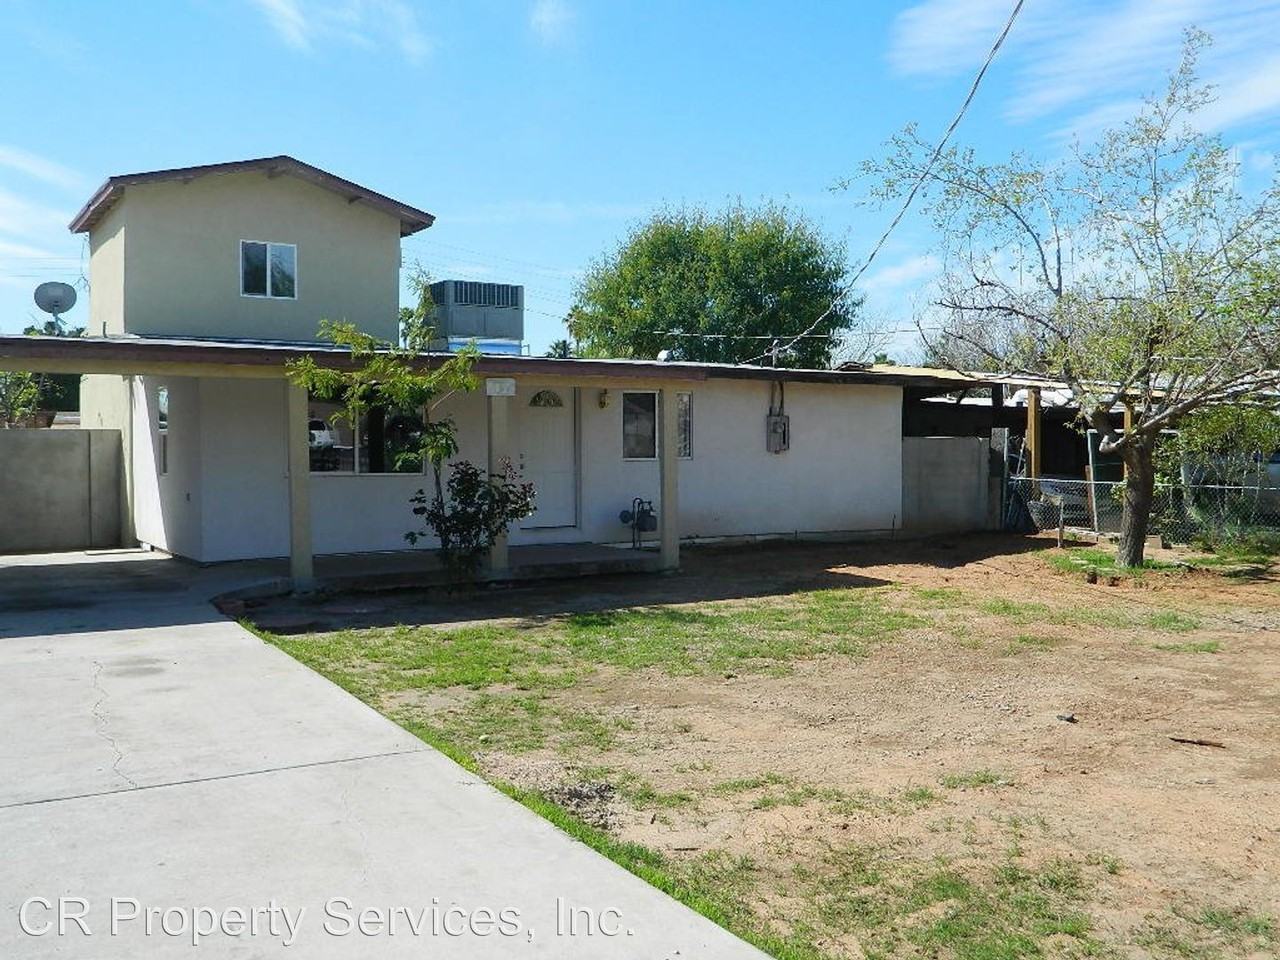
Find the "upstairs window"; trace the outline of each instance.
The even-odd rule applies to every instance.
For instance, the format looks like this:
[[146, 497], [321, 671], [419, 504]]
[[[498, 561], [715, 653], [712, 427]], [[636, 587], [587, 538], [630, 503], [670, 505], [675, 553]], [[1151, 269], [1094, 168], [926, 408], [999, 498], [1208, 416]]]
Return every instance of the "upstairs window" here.
[[296, 299], [297, 272], [296, 267], [296, 245], [270, 242], [250, 241], [240, 241], [240, 272], [241, 292], [242, 296], [282, 299]]

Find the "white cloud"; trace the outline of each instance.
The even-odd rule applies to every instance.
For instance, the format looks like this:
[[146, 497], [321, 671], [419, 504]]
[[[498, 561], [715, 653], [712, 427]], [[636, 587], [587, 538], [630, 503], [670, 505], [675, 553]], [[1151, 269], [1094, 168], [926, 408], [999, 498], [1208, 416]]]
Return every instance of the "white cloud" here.
[[[1216, 85], [1219, 101], [1203, 118], [1211, 129], [1223, 129], [1280, 113], [1280, 58], [1274, 52], [1280, 45], [1280, 0], [1075, 0], [1068, 15], [1058, 3], [1028, 1], [997, 62], [1009, 80], [1004, 112], [1017, 122], [1062, 115], [1064, 131], [1086, 135], [1102, 123], [1126, 114], [1139, 97], [1158, 89], [1177, 62], [1185, 30], [1195, 25], [1213, 36], [1215, 43], [1202, 59], [1202, 76]], [[977, 69], [1012, 7], [1012, 0], [922, 0], [901, 13], [895, 22], [888, 57], [891, 66], [902, 75], [939, 79], [968, 75]]]
[[0, 240], [0, 260], [12, 258], [20, 259], [50, 261], [58, 261], [72, 259], [57, 254], [43, 248], [29, 245], [30, 244]]
[[530, 9], [529, 25], [535, 36], [542, 44], [555, 45], [567, 39], [573, 20], [573, 12], [564, 0], [536, 0]]
[[17, 147], [0, 144], [0, 167], [8, 168], [53, 186], [69, 190], [79, 190], [85, 186], [84, 178], [77, 172], [63, 165]]
[[431, 52], [432, 42], [420, 25], [414, 7], [406, 0], [249, 0], [260, 12], [282, 41], [293, 49], [310, 52], [327, 43], [336, 42], [371, 50], [393, 45], [410, 62], [419, 63]]
[[1008, 0], [926, 0], [900, 13], [894, 24], [892, 44], [889, 54], [890, 63], [896, 71], [909, 75], [947, 75], [976, 67], [987, 51], [1011, 8]]
[[269, 23], [286, 44], [297, 49], [309, 49], [311, 45], [311, 28], [298, 0], [252, 0], [267, 19]]
[[941, 270], [941, 261], [935, 256], [928, 253], [911, 257], [873, 272], [862, 281], [861, 286], [868, 293], [889, 293], [910, 285], [917, 285], [924, 281], [934, 278]]
[[37, 236], [53, 231], [64, 233], [72, 214], [34, 203], [5, 189], [0, 187], [0, 233], [21, 237]]

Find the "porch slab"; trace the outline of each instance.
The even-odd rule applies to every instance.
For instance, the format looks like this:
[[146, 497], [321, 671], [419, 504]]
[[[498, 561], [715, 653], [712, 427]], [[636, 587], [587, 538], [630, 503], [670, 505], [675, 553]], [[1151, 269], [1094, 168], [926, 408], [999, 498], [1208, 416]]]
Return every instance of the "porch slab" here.
[[[515, 545], [509, 548], [509, 569], [498, 572], [479, 572], [477, 579], [486, 582], [509, 582], [648, 572], [660, 570], [661, 559], [656, 547], [637, 549], [589, 543]], [[316, 589], [367, 592], [444, 584], [450, 579], [436, 552], [419, 550], [316, 556], [314, 563]], [[245, 573], [261, 571], [259, 582], [223, 594], [219, 599], [247, 599], [275, 595], [289, 590], [288, 561], [279, 560], [225, 564], [228, 567], [242, 567]]]

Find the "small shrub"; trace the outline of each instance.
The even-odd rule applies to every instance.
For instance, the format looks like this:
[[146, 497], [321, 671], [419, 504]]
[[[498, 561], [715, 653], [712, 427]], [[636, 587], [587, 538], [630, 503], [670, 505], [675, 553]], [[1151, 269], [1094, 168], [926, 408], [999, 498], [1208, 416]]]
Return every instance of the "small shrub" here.
[[453, 463], [447, 485], [447, 496], [441, 487], [437, 468], [435, 493], [431, 495], [420, 489], [410, 498], [414, 515], [422, 519], [426, 529], [405, 533], [405, 539], [412, 545], [433, 534], [439, 539], [441, 557], [449, 569], [460, 575], [473, 575], [484, 554], [508, 529], [512, 523], [533, 513], [535, 493], [532, 483], [521, 482], [510, 460], [504, 460], [500, 472], [487, 475], [471, 462], [463, 460]]

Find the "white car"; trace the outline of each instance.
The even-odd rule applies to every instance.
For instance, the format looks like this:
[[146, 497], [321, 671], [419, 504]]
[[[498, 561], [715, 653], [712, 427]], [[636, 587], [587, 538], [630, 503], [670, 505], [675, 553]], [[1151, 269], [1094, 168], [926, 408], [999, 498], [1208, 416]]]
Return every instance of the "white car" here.
[[333, 425], [321, 419], [311, 419], [308, 424], [309, 438], [309, 446], [313, 449], [333, 448], [338, 442], [338, 434]]

